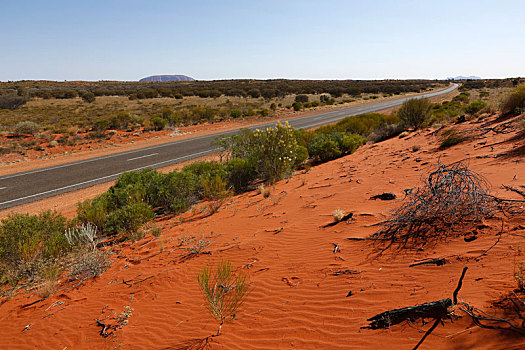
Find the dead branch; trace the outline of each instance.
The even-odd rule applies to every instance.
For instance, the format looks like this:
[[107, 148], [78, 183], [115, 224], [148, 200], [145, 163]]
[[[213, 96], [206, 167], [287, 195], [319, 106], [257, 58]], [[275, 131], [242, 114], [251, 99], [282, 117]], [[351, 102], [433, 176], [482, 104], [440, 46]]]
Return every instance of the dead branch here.
[[405, 321], [409, 321], [414, 322], [419, 319], [433, 318], [434, 319], [440, 319], [448, 314], [448, 308], [453, 305], [450, 297], [442, 300], [396, 309], [390, 310], [376, 315], [366, 320], [371, 323], [366, 327], [361, 328], [365, 328], [375, 329], [388, 328], [393, 325], [395, 325]]
[[462, 271], [462, 273], [457, 286], [453, 293], [453, 301], [455, 306], [457, 303], [457, 295], [459, 292], [462, 286], [462, 282], [467, 270], [468, 270], [468, 267], [464, 267]]
[[434, 264], [437, 266], [441, 266], [447, 263], [447, 260], [444, 258], [428, 258], [421, 261], [417, 262], [410, 265], [408, 266], [411, 267], [423, 265], [430, 265]]
[[512, 191], [520, 195], [525, 198], [525, 192], [518, 189], [514, 188], [510, 186], [502, 185], [503, 188], [509, 191]]
[[279, 233], [285, 228], [281, 227], [277, 229], [266, 229], [263, 231], [268, 232], [272, 232], [274, 235]]
[[383, 200], [392, 200], [396, 199], [396, 195], [392, 193], [388, 193], [387, 192], [377, 195], [375, 195], [370, 197], [370, 200], [374, 200], [378, 199]]
[[347, 269], [345, 270], [339, 270], [332, 273], [333, 276], [336, 276], [350, 274], [359, 274], [362, 272], [360, 271]]

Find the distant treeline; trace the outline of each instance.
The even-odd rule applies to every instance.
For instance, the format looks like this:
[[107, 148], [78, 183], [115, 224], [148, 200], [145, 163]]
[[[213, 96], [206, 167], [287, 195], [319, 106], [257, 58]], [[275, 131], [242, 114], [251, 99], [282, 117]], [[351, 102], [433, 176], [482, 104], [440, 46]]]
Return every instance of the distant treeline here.
[[53, 98], [65, 99], [85, 96], [87, 94], [98, 96], [126, 96], [132, 99], [140, 99], [162, 97], [181, 98], [185, 96], [218, 97], [222, 95], [270, 99], [293, 94], [329, 94], [335, 98], [340, 97], [344, 94], [355, 96], [365, 93], [393, 95], [403, 93], [424, 91], [445, 83], [437, 80], [219, 80], [217, 81], [174, 82], [111, 82], [107, 81], [95, 82], [63, 82], [41, 81], [25, 81], [0, 83], [0, 95], [13, 94], [24, 95], [28, 97]]

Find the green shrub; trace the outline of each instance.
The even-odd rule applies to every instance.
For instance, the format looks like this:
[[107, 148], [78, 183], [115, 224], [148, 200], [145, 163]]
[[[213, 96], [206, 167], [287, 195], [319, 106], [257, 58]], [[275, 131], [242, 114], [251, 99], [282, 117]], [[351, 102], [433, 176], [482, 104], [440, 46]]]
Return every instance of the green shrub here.
[[257, 113], [262, 116], [268, 116], [269, 114], [269, 110], [265, 108], [263, 108], [259, 110], [258, 111]]
[[230, 196], [231, 192], [229, 188], [225, 179], [218, 174], [212, 177], [200, 177], [200, 183], [203, 190], [202, 194], [202, 198], [213, 201], [220, 200]]
[[342, 134], [340, 137], [339, 145], [342, 152], [346, 154], [348, 154], [352, 153], [365, 143], [366, 140], [364, 138], [357, 134]]
[[190, 172], [178, 172], [174, 171], [169, 173], [165, 178], [159, 193], [160, 203], [170, 212], [177, 214], [181, 213], [189, 209], [193, 204], [197, 202], [199, 198], [197, 190], [199, 186], [198, 181], [198, 177], [194, 174]]
[[0, 233], [0, 261], [2, 262], [4, 273], [11, 271], [12, 275], [18, 278], [20, 273], [32, 272], [38, 266], [38, 262], [56, 258], [61, 256], [68, 252], [70, 247], [64, 234], [67, 224], [67, 219], [58, 213], [49, 211], [45, 211], [37, 215], [20, 214], [20, 213], [11, 214], [6, 218], [1, 220]]
[[15, 127], [15, 134], [20, 135], [26, 134], [30, 134], [32, 135], [40, 131], [40, 127], [37, 123], [30, 121], [23, 121], [18, 123], [17, 123]]
[[104, 200], [99, 197], [93, 199], [88, 199], [82, 202], [79, 202], [77, 206], [77, 219], [81, 222], [85, 224], [90, 223], [94, 224], [99, 230], [104, 231], [104, 225], [106, 218], [107, 209]]
[[238, 109], [232, 109], [230, 112], [230, 116], [233, 118], [238, 118], [242, 117], [242, 112]]
[[473, 115], [477, 113], [488, 105], [487, 104], [485, 101], [477, 100], [479, 101], [474, 101], [468, 105], [465, 109], [465, 112], [471, 115]]
[[234, 188], [235, 192], [239, 193], [246, 190], [251, 182], [256, 178], [257, 174], [253, 164], [252, 164], [246, 159], [234, 158], [225, 164], [228, 175], [228, 181]]
[[403, 103], [399, 110], [397, 114], [402, 123], [407, 127], [411, 127], [416, 129], [420, 128], [430, 115], [430, 111], [432, 104], [426, 99], [409, 99]]
[[335, 132], [328, 134], [320, 134], [313, 138], [308, 147], [308, 152], [313, 158], [317, 158], [322, 162], [335, 159], [345, 154], [349, 154], [353, 152], [366, 141], [364, 138], [357, 134], [344, 133], [340, 132]]
[[85, 92], [81, 94], [81, 96], [82, 100], [87, 103], [91, 103], [95, 101], [96, 99], [95, 94], [91, 92]]
[[380, 127], [387, 125], [392, 125], [397, 124], [401, 121], [397, 116], [387, 115], [379, 113], [369, 113], [345, 118], [336, 123], [334, 127], [334, 131], [338, 131], [348, 133], [353, 133], [358, 134], [364, 137], [367, 137], [373, 132]]
[[133, 203], [118, 209], [108, 214], [105, 221], [104, 226], [106, 232], [113, 233], [134, 233], [145, 223], [154, 219], [155, 215], [151, 207], [147, 204], [143, 202], [136, 202], [138, 203]]
[[296, 153], [296, 157], [294, 165], [294, 168], [298, 168], [307, 160], [309, 156], [307, 148], [303, 146], [299, 145], [297, 147]]
[[168, 120], [165, 119], [160, 117], [155, 117], [151, 119], [152, 124], [153, 122], [154, 130], [159, 131], [164, 129], [168, 123]]
[[323, 162], [335, 159], [341, 156], [342, 152], [335, 138], [332, 134], [320, 134], [313, 139], [309, 145], [308, 152], [312, 157], [317, 158], [322, 162]]
[[297, 154], [297, 142], [294, 131], [286, 122], [285, 126], [278, 122], [275, 128], [268, 128], [265, 130], [258, 130], [253, 131], [245, 130], [238, 134], [230, 137], [223, 138], [219, 141], [219, 145], [224, 149], [230, 159], [235, 158], [246, 159], [255, 169], [259, 177], [274, 182], [287, 176], [292, 172]]
[[431, 125], [436, 123], [440, 123], [447, 122], [461, 114], [464, 110], [464, 106], [460, 102], [456, 101], [445, 101], [441, 103], [437, 103], [432, 106], [430, 114], [431, 114], [430, 118], [426, 121], [424, 125]]
[[294, 102], [292, 106], [294, 110], [295, 111], [299, 111], [303, 109], [303, 104], [299, 102]]
[[297, 129], [295, 130], [294, 131], [294, 135], [297, 141], [298, 145], [307, 148], [312, 139], [315, 137], [318, 132], [319, 129], [315, 130], [316, 131], [301, 129]]
[[519, 115], [525, 111], [525, 85], [521, 85], [516, 88], [509, 94], [504, 98], [501, 106], [502, 112], [506, 115]]

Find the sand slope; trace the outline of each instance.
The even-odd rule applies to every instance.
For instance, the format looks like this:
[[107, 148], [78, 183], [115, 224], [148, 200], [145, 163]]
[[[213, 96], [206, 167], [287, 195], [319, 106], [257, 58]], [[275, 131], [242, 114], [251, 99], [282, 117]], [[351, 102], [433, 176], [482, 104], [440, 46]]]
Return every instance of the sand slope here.
[[[488, 178], [496, 194], [517, 199], [516, 195], [499, 188], [503, 184], [518, 187], [525, 184], [525, 167], [521, 161], [518, 148], [525, 143], [515, 132], [505, 134], [490, 132], [444, 151], [438, 150], [439, 140], [430, 130], [423, 130], [402, 139], [397, 138], [373, 145], [366, 145], [352, 155], [312, 168], [276, 185], [267, 199], [253, 191], [232, 198], [215, 214], [206, 216], [206, 202], [178, 218], [161, 218], [156, 222], [164, 229], [160, 239], [149, 235], [139, 241], [114, 248], [112, 267], [100, 277], [76, 288], [64, 281], [55, 295], [34, 304], [40, 298], [32, 292], [20, 294], [0, 304], [0, 348], [13, 349], [164, 349], [197, 348], [205, 344], [204, 338], [216, 332], [218, 324], [207, 311], [196, 277], [203, 266], [216, 264], [221, 258], [229, 258], [237, 270], [243, 269], [250, 277], [251, 288], [243, 308], [232, 322], [224, 325], [220, 336], [209, 340], [207, 346], [212, 349], [335, 349], [412, 348], [430, 326], [417, 323], [394, 326], [387, 330], [360, 329], [369, 317], [386, 310], [451, 297], [463, 266], [469, 267], [460, 296], [470, 304], [501, 316], [502, 312], [494, 304], [516, 288], [513, 276], [514, 257], [518, 246], [525, 243], [525, 221], [523, 215], [504, 220], [502, 240], [485, 255], [484, 251], [494, 244], [501, 230], [501, 220], [486, 220], [486, 227], [477, 228], [479, 238], [467, 244], [462, 237], [451, 238], [433, 247], [388, 252], [377, 258], [369, 242], [346, 239], [350, 237], [365, 237], [377, 231], [376, 224], [388, 216], [389, 211], [402, 203], [404, 189], [414, 187], [439, 159], [447, 163], [467, 158], [470, 167]], [[508, 349], [525, 347], [525, 339], [511, 332], [478, 328], [465, 314], [458, 312], [461, 318], [438, 327], [423, 345], [423, 349]], [[128, 324], [107, 338], [101, 337], [95, 319], [123, 311], [126, 305], [134, 308]], [[182, 237], [209, 241], [208, 253], [189, 257], [186, 248], [194, 243], [180, 244]], [[331, 214], [336, 207], [354, 213], [354, 220], [325, 228], [319, 227], [333, 220]], [[451, 262], [443, 266], [407, 266], [416, 260], [427, 257], [445, 257]], [[392, 191], [399, 197], [393, 201], [369, 200], [371, 195]], [[464, 131], [482, 126], [478, 120], [459, 125]], [[347, 274], [335, 274], [343, 270], [353, 270]], [[334, 243], [341, 248], [334, 254]]]

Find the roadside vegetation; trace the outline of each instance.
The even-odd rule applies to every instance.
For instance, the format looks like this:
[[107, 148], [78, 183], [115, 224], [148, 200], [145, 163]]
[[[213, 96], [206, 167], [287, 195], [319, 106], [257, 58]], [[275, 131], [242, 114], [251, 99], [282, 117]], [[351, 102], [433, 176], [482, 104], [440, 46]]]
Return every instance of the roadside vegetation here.
[[[271, 193], [271, 185], [275, 182], [291, 176], [299, 169], [334, 159], [351, 153], [367, 142], [378, 142], [400, 135], [405, 131], [447, 122], [467, 113], [483, 113], [486, 104], [474, 101], [461, 102], [457, 100], [434, 104], [424, 100], [408, 100], [395, 115], [373, 113], [345, 118], [334, 124], [323, 126], [315, 130], [295, 130], [287, 125], [278, 124], [273, 128], [253, 131], [245, 130], [236, 135], [216, 140], [222, 149], [220, 162], [197, 162], [175, 171], [165, 174], [149, 169], [122, 174], [108, 191], [94, 198], [78, 204], [77, 217], [73, 220], [68, 220], [58, 213], [44, 212], [38, 215], [13, 214], [2, 220], [0, 226], [0, 283], [19, 287], [25, 285], [31, 286], [56, 278], [64, 271], [68, 271], [71, 280], [83, 281], [100, 274], [109, 266], [110, 256], [102, 247], [131, 239], [138, 239], [144, 235], [144, 225], [162, 215], [177, 215], [187, 211], [199, 202], [207, 201], [208, 215], [213, 215], [232, 194], [256, 189], [265, 197]], [[464, 140], [452, 128], [442, 134], [442, 148], [449, 147]], [[34, 132], [38, 126], [27, 121], [18, 125], [19, 132], [25, 134]], [[119, 114], [113, 122], [122, 126], [133, 122], [128, 115]], [[391, 227], [391, 237], [397, 239], [399, 230]], [[298, 98], [296, 103], [306, 103], [308, 96]], [[518, 87], [510, 94], [519, 94], [523, 88]], [[414, 215], [417, 211], [407, 210]]]

